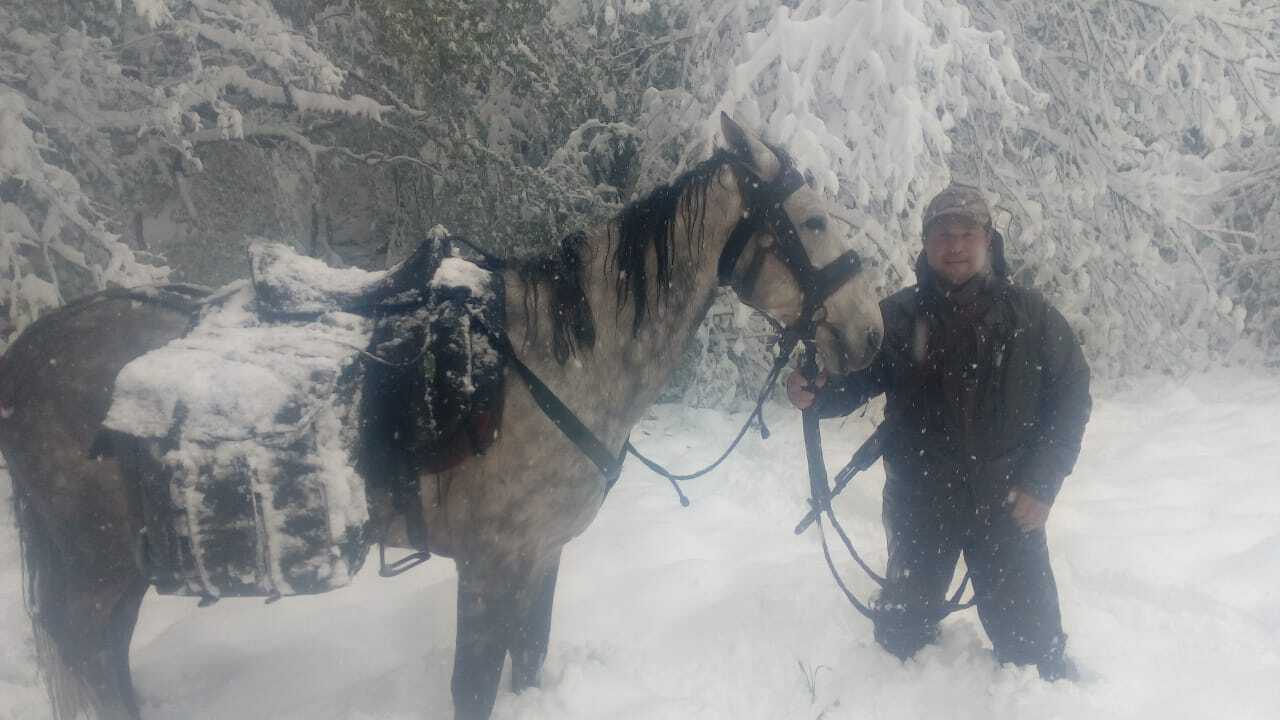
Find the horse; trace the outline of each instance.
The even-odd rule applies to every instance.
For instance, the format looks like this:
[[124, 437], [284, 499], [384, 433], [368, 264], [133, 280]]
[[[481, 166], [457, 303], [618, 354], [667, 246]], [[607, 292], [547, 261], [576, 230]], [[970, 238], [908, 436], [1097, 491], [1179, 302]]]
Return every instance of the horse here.
[[[722, 285], [733, 287], [740, 301], [782, 325], [808, 319], [820, 363], [832, 373], [864, 368], [878, 351], [883, 326], [874, 290], [832, 220], [825, 197], [804, 183], [786, 154], [721, 114], [722, 147], [678, 178], [626, 206], [615, 219], [568, 242], [557, 256], [504, 267], [509, 344], [524, 362], [614, 456], [620, 456], [630, 430], [653, 404]], [[140, 718], [129, 669], [129, 645], [148, 584], [134, 559], [140, 520], [128, 511], [138, 483], [113, 458], [91, 458], [91, 446], [109, 406], [114, 379], [125, 363], [188, 332], [195, 310], [176, 304], [147, 303], [110, 289], [74, 302], [41, 318], [17, 338], [0, 361], [0, 448], [10, 467], [24, 568], [25, 603], [32, 622], [38, 657], [55, 717]], [[588, 527], [605, 500], [608, 485], [599, 468], [540, 409], [528, 385], [512, 379], [509, 366], [500, 431], [489, 449], [450, 469], [420, 476], [421, 512], [432, 552], [454, 559], [458, 574], [455, 656], [450, 687], [457, 719], [489, 718], [508, 654], [513, 692], [537, 686], [550, 639], [551, 613], [562, 547]], [[823, 277], [824, 290], [815, 300], [809, 271], [845, 260], [842, 278]]]

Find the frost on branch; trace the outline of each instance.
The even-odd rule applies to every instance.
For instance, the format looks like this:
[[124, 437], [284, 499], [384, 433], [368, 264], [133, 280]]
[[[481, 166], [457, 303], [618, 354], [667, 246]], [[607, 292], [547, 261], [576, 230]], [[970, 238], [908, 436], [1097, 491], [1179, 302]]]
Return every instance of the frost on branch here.
[[[1097, 371], [1112, 376], [1140, 370], [1183, 371], [1237, 355], [1246, 317], [1268, 301], [1242, 291], [1235, 281], [1257, 269], [1267, 243], [1257, 223], [1266, 213], [1247, 184], [1277, 162], [1276, 120], [1280, 115], [1280, 69], [1274, 51], [1280, 44], [1280, 9], [1273, 4], [1174, 0], [1044, 3], [1031, 0], [976, 0], [970, 4], [980, 27], [999, 28], [1018, 40], [1014, 54], [1028, 82], [1042, 94], [1043, 105], [1013, 121], [977, 112], [958, 128], [955, 169], [992, 191], [1013, 222], [1011, 249], [1020, 280], [1047, 290], [1081, 334]], [[1276, 343], [1279, 329], [1254, 328]]]
[[87, 288], [100, 289], [111, 283], [138, 284], [163, 280], [166, 268], [140, 263], [131, 250], [110, 230], [74, 175], [45, 158], [56, 154], [42, 121], [30, 111], [24, 97], [6, 87], [0, 87], [0, 192], [0, 306], [6, 313], [1, 323], [13, 331], [20, 331], [46, 309], [56, 307]]
[[[901, 282], [908, 274], [917, 249], [898, 234], [917, 235], [915, 209], [946, 184], [956, 122], [978, 109], [1013, 121], [1036, 96], [1022, 80], [1005, 35], [974, 29], [965, 7], [944, 0], [869, 2], [823, 0], [775, 10], [764, 27], [746, 35], [718, 107], [763, 130], [770, 138], [790, 151], [800, 166], [812, 176], [814, 187], [836, 198], [879, 253], [891, 260], [890, 282]], [[899, 228], [895, 219], [909, 217]]]
[[[713, 88], [692, 102], [700, 132], [684, 153], [690, 161], [703, 157], [717, 128], [718, 110], [727, 111], [789, 152], [817, 189], [837, 201], [837, 219], [849, 230], [850, 243], [865, 257], [883, 295], [913, 280], [911, 268], [919, 248], [919, 212], [929, 195], [947, 185], [953, 149], [952, 133], [958, 121], [979, 110], [1014, 122], [1039, 97], [1022, 79], [1005, 34], [975, 29], [966, 8], [944, 0], [855, 2], [818, 0], [787, 8], [768, 3], [714, 2], [692, 22], [701, 38], [690, 50], [690, 92]], [[732, 313], [728, 298], [713, 310], [715, 318], [735, 318], [700, 337], [702, 353], [708, 348], [732, 361], [703, 362], [698, 387], [722, 387], [724, 374], [738, 371], [736, 402], [745, 403], [768, 373], [765, 344], [770, 332], [763, 320]], [[671, 90], [648, 98], [655, 123], [690, 101]], [[722, 401], [695, 396], [694, 401], [725, 405]]]
[[182, 184], [204, 167], [195, 147], [210, 136], [226, 141], [254, 134], [258, 118], [290, 113], [286, 126], [312, 113], [379, 120], [389, 107], [359, 94], [342, 94], [346, 75], [304, 35], [295, 31], [267, 4], [242, 0], [135, 0], [110, 7], [92, 3], [50, 4], [28, 0], [0, 6], [0, 142], [0, 311], [5, 321], [0, 344], [34, 320], [41, 312], [87, 292], [115, 285], [159, 282], [168, 275], [162, 259], [136, 243], [132, 248], [122, 240], [131, 207], [150, 184]]
[[1073, 322], [1099, 375], [1116, 376], [1137, 371], [1183, 372], [1212, 362], [1245, 358], [1252, 339], [1280, 347], [1280, 300], [1276, 293], [1277, 248], [1273, 187], [1280, 161], [1280, 58], [1280, 7], [1265, 3], [1176, 0], [1043, 3], [1027, 0], [825, 2], [814, 0], [768, 10], [768, 19], [747, 23], [719, 106], [756, 125], [792, 151], [820, 188], [832, 194], [884, 265], [884, 291], [914, 281], [909, 268], [919, 249], [919, 212], [924, 200], [951, 180], [979, 184], [997, 206], [1018, 281], [1044, 290]]

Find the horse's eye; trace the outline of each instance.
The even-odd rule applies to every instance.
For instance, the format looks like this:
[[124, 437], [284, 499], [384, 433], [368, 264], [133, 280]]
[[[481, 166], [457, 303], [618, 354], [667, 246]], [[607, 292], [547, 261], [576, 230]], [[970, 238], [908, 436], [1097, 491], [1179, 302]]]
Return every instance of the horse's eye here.
[[803, 227], [807, 229], [812, 230], [819, 233], [825, 231], [826, 227], [826, 220], [822, 217], [811, 217], [803, 222]]

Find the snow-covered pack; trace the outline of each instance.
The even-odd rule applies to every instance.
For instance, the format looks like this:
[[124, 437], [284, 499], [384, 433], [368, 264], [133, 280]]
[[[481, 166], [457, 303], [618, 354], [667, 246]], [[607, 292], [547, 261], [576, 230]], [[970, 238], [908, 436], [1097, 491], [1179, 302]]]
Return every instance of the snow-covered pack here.
[[[280, 244], [254, 243], [250, 249], [253, 282], [234, 283], [211, 296], [189, 334], [132, 361], [119, 372], [104, 429], [111, 431], [116, 456], [140, 479], [140, 513], [145, 526], [139, 564], [160, 593], [205, 596], [273, 596], [321, 592], [346, 585], [361, 566], [380, 518], [371, 519], [369, 498], [399, 485], [392, 468], [409, 467], [410, 459], [434, 452], [447, 430], [472, 427], [463, 416], [425, 422], [404, 414], [442, 408], [482, 409], [472, 398], [500, 401], [500, 364], [488, 345], [467, 337], [473, 320], [501, 323], [501, 278], [449, 253], [448, 244], [430, 239], [408, 261], [385, 273], [331, 268]], [[406, 428], [404, 435], [384, 438], [379, 432], [390, 426]]]

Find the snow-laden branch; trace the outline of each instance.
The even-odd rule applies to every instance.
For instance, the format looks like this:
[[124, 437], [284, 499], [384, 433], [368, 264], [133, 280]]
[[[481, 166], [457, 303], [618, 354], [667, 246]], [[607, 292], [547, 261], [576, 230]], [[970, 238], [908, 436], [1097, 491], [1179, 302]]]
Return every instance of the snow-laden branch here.
[[327, 154], [336, 154], [358, 163], [367, 165], [405, 163], [418, 166], [438, 174], [442, 172], [440, 167], [416, 157], [390, 154], [376, 151], [357, 152], [346, 147], [329, 145], [313, 142], [300, 130], [285, 126], [270, 126], [240, 125], [235, 134], [231, 136], [220, 130], [206, 129], [193, 133], [187, 138], [192, 145], [221, 142], [225, 142], [230, 139], [251, 140], [260, 140], [265, 139], [286, 141], [306, 152], [312, 164], [316, 164], [320, 156]]
[[[132, 153], [137, 164], [156, 151], [177, 153], [188, 172], [202, 167], [193, 148], [209, 139], [234, 140], [245, 136], [246, 117], [272, 107], [277, 118], [288, 117], [273, 133], [303, 148], [311, 157], [328, 152], [361, 163], [409, 163], [430, 167], [424, 160], [396, 153], [364, 152], [313, 143], [302, 134], [299, 119], [324, 115], [379, 122], [389, 113], [414, 114], [414, 109], [396, 97], [392, 106], [346, 90], [348, 73], [328, 58], [312, 37], [295, 30], [264, 0], [130, 0], [102, 10], [103, 27], [118, 24], [124, 30], [118, 37], [96, 36], [79, 27], [56, 28], [18, 20], [40, 10], [22, 0], [0, 8], [0, 25], [8, 28], [0, 38], [0, 175], [18, 187], [22, 200], [4, 204], [0, 234], [0, 312], [7, 313], [9, 329], [21, 329], [44, 310], [88, 289], [161, 281], [168, 269], [143, 263], [110, 227], [117, 212], [107, 190], [117, 194], [127, 191], [120, 153]], [[68, 290], [65, 268], [75, 268], [91, 285]], [[195, 216], [183, 179], [178, 177], [179, 193]]]
[[[167, 268], [141, 264], [117, 234], [108, 231], [76, 177], [43, 157], [49, 143], [32, 128], [40, 126], [39, 119], [29, 112], [23, 97], [9, 88], [0, 87], [0, 176], [17, 185], [25, 199], [24, 208], [7, 201], [0, 202], [0, 302], [8, 327], [20, 331], [44, 310], [66, 301], [55, 255], [63, 262], [88, 274], [99, 289], [113, 283], [136, 284], [161, 281], [167, 273]], [[33, 224], [25, 206], [34, 206], [41, 215]], [[33, 254], [23, 248], [35, 249], [43, 267], [38, 269], [32, 262]], [[70, 246], [68, 237], [74, 237], [84, 248]], [[64, 230], [69, 226], [76, 231], [69, 235]], [[106, 258], [93, 260], [89, 253]]]
[[[926, 197], [946, 185], [955, 125], [977, 110], [1012, 122], [1043, 101], [1024, 80], [1006, 34], [977, 29], [967, 8], [945, 0], [856, 2], [810, 0], [793, 9], [777, 8], [760, 31], [746, 35], [718, 107], [760, 128], [791, 152], [800, 166], [812, 174], [818, 188], [846, 202], [867, 228], [876, 214], [908, 228], [917, 222]], [[882, 254], [893, 258], [892, 269], [900, 278], [909, 276], [914, 253], [891, 234], [873, 238]]]

